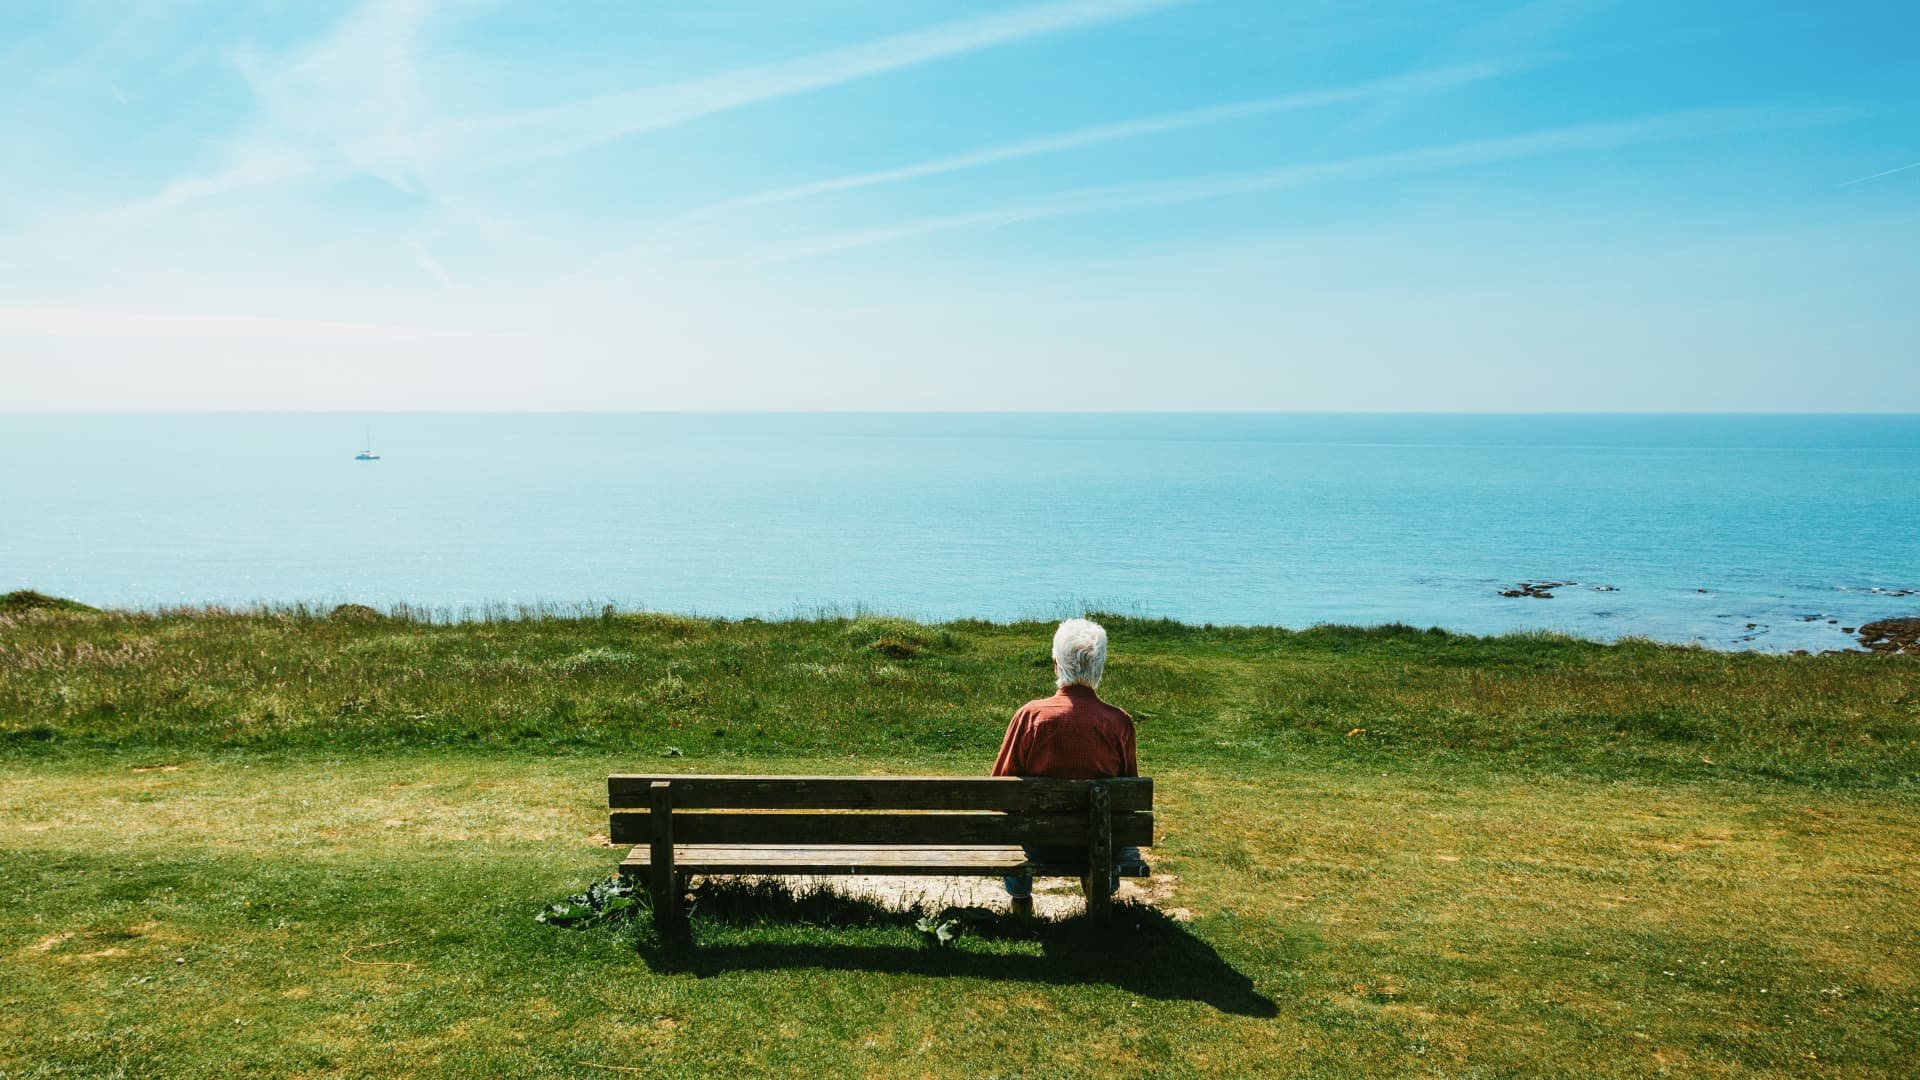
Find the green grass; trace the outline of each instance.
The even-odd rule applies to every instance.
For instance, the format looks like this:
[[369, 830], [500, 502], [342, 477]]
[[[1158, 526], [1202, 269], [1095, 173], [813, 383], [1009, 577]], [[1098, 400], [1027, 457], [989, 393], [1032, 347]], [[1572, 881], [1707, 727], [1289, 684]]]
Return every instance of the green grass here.
[[607, 872], [603, 776], [611, 770], [978, 773], [991, 758], [1012, 708], [1047, 689], [1050, 626], [853, 620], [734, 622], [639, 615], [437, 624], [374, 613], [86, 613], [37, 607], [0, 617], [0, 1076], [188, 1074], [617, 1076], [766, 1072], [817, 1075], [1226, 1074], [1909, 1075], [1920, 1021], [1920, 658], [1856, 656], [1777, 657], [1527, 635], [1483, 639], [1404, 629], [1230, 629], [1116, 618], [1106, 694], [1139, 719], [1142, 767], [1158, 779], [1157, 864], [1191, 922], [1135, 908], [1109, 936], [1069, 923], [968, 922], [955, 944], [939, 949], [903, 915], [848, 901], [714, 887], [702, 893], [689, 950], [663, 948], [645, 919], [576, 931], [538, 925], [533, 914]]
[[0, 615], [22, 614], [29, 611], [42, 610], [94, 613], [100, 610], [73, 600], [56, 597], [30, 590], [17, 590], [0, 595]]

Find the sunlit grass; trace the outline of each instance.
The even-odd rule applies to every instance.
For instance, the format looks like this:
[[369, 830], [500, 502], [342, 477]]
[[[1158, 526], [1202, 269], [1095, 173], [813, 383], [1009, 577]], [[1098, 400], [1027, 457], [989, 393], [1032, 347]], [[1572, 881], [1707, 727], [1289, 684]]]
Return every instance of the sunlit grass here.
[[1157, 778], [1156, 872], [1180, 877], [1171, 900], [1192, 922], [1135, 912], [1109, 937], [987, 920], [938, 949], [908, 919], [843, 905], [739, 903], [710, 891], [689, 952], [666, 952], [645, 921], [571, 932], [535, 924], [536, 911], [608, 872], [603, 777], [613, 771], [981, 772], [1015, 704], [1046, 690], [1048, 626], [849, 619], [769, 623], [597, 614], [458, 624], [318, 613], [65, 613], [37, 610], [0, 622], [0, 1074], [617, 1075], [607, 1065], [689, 1076], [765, 1071], [817, 1075], [1220, 1074], [1907, 1075], [1920, 1034], [1920, 662], [1892, 656], [1771, 657], [1537, 636], [1477, 639], [1415, 630], [1214, 630], [1116, 618], [1107, 694], [1140, 718], [1142, 766]]
[[[1159, 870], [1180, 875], [1177, 899], [1195, 921], [1083, 941], [977, 930], [939, 951], [902, 921], [806, 922], [694, 917], [697, 944], [684, 961], [654, 956], [646, 924], [569, 933], [532, 922], [541, 905], [606, 872], [617, 856], [602, 845], [601, 777], [626, 758], [531, 759], [402, 753], [361, 760], [190, 757], [155, 768], [47, 762], [8, 774], [0, 798], [8, 833], [0, 945], [10, 977], [0, 996], [1, 1063], [188, 1072], [237, 1061], [262, 1070], [579, 1075], [577, 1061], [644, 1062], [668, 1074], [761, 1066], [785, 1071], [1010, 1073], [1041, 1066], [1351, 1072], [1358, 1068], [1645, 1074], [1663, 1063], [1692, 1072], [1898, 1072], [1920, 1027], [1920, 938], [1910, 917], [1920, 882], [1920, 831], [1909, 799], [1784, 789], [1441, 776], [1353, 767], [1250, 774], [1164, 769]], [[833, 771], [839, 758], [743, 761], [752, 770]]]
[[[771, 623], [638, 614], [443, 624], [387, 617], [335, 618], [295, 609], [270, 613], [74, 614], [40, 611], [0, 618], [0, 755], [44, 757], [106, 750], [472, 747], [514, 751], [683, 753], [717, 761], [759, 754], [843, 752], [877, 759], [948, 754], [957, 762], [990, 758], [1012, 707], [1048, 686], [1047, 626], [966, 622], [934, 627], [875, 617]], [[1600, 776], [1751, 777], [1813, 785], [1912, 788], [1920, 771], [1920, 665], [1905, 657], [1728, 654], [1634, 642], [1609, 647], [1548, 635], [1477, 638], [1399, 628], [1306, 630], [1203, 628], [1115, 617], [1107, 692], [1140, 720], [1143, 750], [1164, 760], [1272, 762], [1390, 758], [1495, 767], [1572, 769]]]

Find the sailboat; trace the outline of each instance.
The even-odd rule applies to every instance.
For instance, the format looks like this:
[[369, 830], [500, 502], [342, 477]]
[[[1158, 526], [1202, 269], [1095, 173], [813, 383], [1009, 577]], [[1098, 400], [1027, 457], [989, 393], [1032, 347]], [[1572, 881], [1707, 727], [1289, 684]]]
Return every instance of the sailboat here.
[[366, 432], [366, 448], [355, 456], [355, 460], [360, 461], [375, 461], [380, 460], [380, 456], [372, 452], [371, 448], [370, 429], [370, 424]]

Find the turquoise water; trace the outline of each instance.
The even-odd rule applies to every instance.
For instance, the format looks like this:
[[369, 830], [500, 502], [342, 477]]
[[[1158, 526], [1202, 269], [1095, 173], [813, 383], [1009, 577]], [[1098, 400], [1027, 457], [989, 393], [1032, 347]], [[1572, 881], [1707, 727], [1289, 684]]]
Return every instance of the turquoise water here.
[[[739, 616], [877, 609], [923, 617], [1044, 617], [1089, 607], [1204, 622], [1282, 624], [1407, 622], [1483, 633], [1537, 627], [1610, 639], [1627, 633], [1734, 648], [1844, 648], [1841, 627], [1920, 609], [1920, 564], [1920, 417], [508, 414], [0, 415], [0, 588], [28, 587], [110, 605], [353, 601], [459, 609], [550, 600]], [[1578, 581], [1547, 599], [1501, 597], [1501, 588], [1538, 579]], [[355, 462], [364, 422], [371, 422], [380, 462]]]

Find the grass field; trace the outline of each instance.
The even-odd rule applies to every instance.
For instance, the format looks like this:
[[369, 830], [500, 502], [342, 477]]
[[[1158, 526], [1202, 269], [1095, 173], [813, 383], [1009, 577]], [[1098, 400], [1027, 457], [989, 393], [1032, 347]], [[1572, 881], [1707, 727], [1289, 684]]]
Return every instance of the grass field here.
[[905, 916], [854, 902], [711, 887], [694, 913], [691, 949], [663, 949], [645, 919], [575, 931], [537, 924], [534, 913], [608, 872], [603, 779], [608, 771], [981, 773], [1015, 705], [1048, 689], [1047, 626], [852, 620], [737, 623], [634, 614], [435, 625], [373, 614], [92, 613], [31, 608], [0, 617], [0, 1075], [652, 1075], [1395, 1074], [1418, 1075], [1912, 1075], [1920, 1027], [1920, 663], [1911, 657], [1775, 657], [1532, 636], [1480, 639], [1406, 629], [1209, 629], [1115, 617], [1106, 695], [1138, 718], [1143, 770], [1157, 777], [1156, 872], [1175, 875], [1183, 922], [1150, 908], [1124, 909], [1116, 929], [981, 919], [939, 948]]

